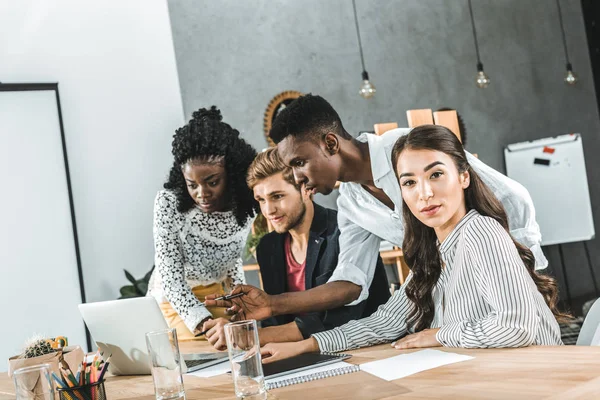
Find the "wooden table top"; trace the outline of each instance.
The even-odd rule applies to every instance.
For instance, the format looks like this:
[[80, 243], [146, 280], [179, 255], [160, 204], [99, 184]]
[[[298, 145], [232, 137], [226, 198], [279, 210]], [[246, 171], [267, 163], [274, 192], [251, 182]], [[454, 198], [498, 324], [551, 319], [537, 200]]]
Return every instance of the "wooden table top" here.
[[[435, 348], [439, 350], [474, 356], [472, 360], [440, 367], [390, 382], [382, 380], [362, 371], [355, 373], [290, 386], [270, 391], [269, 399], [325, 399], [428, 399], [449, 398], [472, 399], [585, 399], [600, 398], [600, 347], [572, 346], [559, 346], [551, 347], [534, 346], [520, 349], [471, 349]], [[231, 378], [227, 374], [211, 378], [183, 376], [187, 400], [206, 399], [226, 400], [235, 399]], [[106, 387], [108, 400], [122, 400], [129, 399], [154, 400], [152, 376], [108, 377]], [[399, 351], [387, 345], [382, 345], [350, 352], [353, 356], [348, 362], [358, 364], [416, 351], [418, 349]], [[15, 399], [13, 383], [5, 372], [0, 377], [0, 400]], [[198, 350], [207, 349], [202, 345]]]

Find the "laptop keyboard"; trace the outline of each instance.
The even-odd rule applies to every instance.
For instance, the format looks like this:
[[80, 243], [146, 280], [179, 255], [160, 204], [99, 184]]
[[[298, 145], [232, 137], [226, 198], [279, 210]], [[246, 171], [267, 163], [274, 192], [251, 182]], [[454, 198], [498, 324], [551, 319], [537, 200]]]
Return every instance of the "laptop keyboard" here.
[[188, 368], [191, 368], [206, 362], [206, 360], [185, 360], [185, 362]]

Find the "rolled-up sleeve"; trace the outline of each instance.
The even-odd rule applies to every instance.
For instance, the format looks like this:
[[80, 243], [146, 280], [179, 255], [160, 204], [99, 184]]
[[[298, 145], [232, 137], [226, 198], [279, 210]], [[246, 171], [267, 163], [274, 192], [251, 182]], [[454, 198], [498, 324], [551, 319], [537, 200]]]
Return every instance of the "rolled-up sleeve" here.
[[508, 218], [510, 233], [514, 239], [531, 250], [535, 258], [535, 266], [536, 270], [543, 269], [548, 266], [548, 262], [541, 248], [541, 244], [542, 238], [539, 226], [536, 220], [535, 208], [531, 197], [527, 189], [519, 183], [488, 166], [470, 153], [466, 152], [468, 161], [472, 168], [492, 191], [502, 204], [506, 212]]
[[325, 330], [323, 320], [325, 312], [320, 313], [310, 313], [298, 316], [295, 319], [296, 324], [304, 339], [309, 338], [312, 334], [320, 332]]
[[375, 272], [377, 258], [381, 239], [377, 236], [359, 226], [346, 217], [349, 211], [342, 208], [338, 208], [338, 224], [340, 231], [339, 246], [340, 244], [340, 252], [337, 266], [328, 282], [341, 281], [348, 281], [361, 286], [361, 292], [358, 298], [346, 306], [353, 306], [367, 299], [369, 295], [369, 288]]

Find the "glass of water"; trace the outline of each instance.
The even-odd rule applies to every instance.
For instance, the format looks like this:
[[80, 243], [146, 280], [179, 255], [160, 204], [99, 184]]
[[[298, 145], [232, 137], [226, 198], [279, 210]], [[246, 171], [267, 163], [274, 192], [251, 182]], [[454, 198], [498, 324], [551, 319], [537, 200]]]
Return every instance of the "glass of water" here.
[[186, 399], [185, 394], [182, 376], [181, 365], [181, 358], [178, 343], [176, 330], [174, 328], [150, 332], [146, 333], [146, 340], [150, 361], [150, 365], [154, 383], [156, 400]]
[[42, 364], [34, 366], [21, 368], [16, 370], [13, 375], [16, 392], [16, 396], [17, 400], [55, 400], [53, 385], [50, 376], [50, 366], [47, 364]]
[[233, 377], [235, 392], [238, 399], [266, 399], [266, 393], [264, 376], [262, 366], [257, 325], [255, 320], [242, 321], [226, 324], [224, 328]]

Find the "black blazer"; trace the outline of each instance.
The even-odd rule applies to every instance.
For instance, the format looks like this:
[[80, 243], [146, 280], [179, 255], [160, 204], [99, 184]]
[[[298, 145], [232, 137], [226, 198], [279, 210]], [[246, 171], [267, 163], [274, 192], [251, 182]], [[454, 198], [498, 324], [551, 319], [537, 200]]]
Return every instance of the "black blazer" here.
[[[345, 306], [323, 312], [315, 312], [298, 315], [286, 315], [276, 316], [263, 321], [262, 326], [282, 325], [290, 322], [295, 321], [304, 338], [308, 338], [311, 334], [334, 328], [352, 320], [368, 316], [375, 312], [378, 306], [386, 302], [390, 296], [387, 280], [382, 260], [378, 257], [374, 277], [369, 290], [369, 298], [354, 306]], [[338, 263], [340, 231], [337, 224], [337, 211], [325, 208], [314, 203], [314, 215], [310, 230], [305, 269], [305, 286], [307, 290], [327, 283]], [[287, 276], [285, 254], [285, 234], [272, 232], [264, 235], [257, 247], [257, 259], [262, 277], [263, 287], [268, 294], [275, 295], [287, 292]]]

